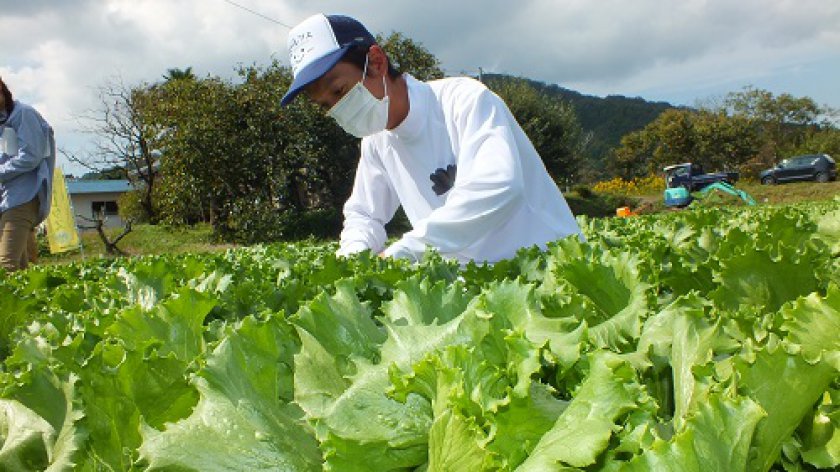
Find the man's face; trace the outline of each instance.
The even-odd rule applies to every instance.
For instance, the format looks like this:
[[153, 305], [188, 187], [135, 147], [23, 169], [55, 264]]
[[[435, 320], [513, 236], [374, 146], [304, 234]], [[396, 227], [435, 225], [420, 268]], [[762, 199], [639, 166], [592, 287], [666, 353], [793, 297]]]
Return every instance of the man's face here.
[[[339, 61], [332, 69], [317, 80], [306, 87], [305, 91], [312, 101], [319, 105], [325, 112], [333, 107], [342, 97], [362, 79], [362, 70], [350, 63]], [[371, 91], [376, 96], [376, 91]]]

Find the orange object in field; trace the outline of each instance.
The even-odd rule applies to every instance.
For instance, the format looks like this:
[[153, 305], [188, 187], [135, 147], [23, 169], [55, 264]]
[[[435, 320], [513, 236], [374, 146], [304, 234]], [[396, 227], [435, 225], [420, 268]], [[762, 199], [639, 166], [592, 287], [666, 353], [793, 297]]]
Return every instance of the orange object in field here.
[[635, 214], [631, 211], [630, 207], [621, 207], [616, 209], [616, 216], [621, 217], [625, 217], [632, 216]]

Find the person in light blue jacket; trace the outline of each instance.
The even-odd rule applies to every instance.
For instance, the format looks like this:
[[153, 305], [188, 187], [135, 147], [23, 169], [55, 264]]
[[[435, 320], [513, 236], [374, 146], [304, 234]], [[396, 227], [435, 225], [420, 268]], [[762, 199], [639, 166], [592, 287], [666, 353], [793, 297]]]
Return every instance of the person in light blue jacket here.
[[6, 85], [0, 77], [0, 268], [12, 271], [25, 268], [30, 260], [32, 248], [31, 240], [35, 227], [45, 219], [50, 209], [53, 171], [55, 167], [55, 142], [52, 128], [34, 108], [15, 99]]

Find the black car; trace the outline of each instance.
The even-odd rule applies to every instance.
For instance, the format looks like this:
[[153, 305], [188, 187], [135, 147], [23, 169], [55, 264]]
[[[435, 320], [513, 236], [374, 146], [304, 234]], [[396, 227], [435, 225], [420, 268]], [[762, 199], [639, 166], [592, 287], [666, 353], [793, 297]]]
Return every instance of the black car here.
[[823, 183], [831, 180], [835, 180], [837, 176], [836, 168], [836, 164], [833, 158], [826, 154], [810, 154], [797, 156], [786, 159], [779, 163], [776, 167], [762, 171], [760, 175], [760, 179], [763, 184], [772, 184], [795, 181], [810, 180]]

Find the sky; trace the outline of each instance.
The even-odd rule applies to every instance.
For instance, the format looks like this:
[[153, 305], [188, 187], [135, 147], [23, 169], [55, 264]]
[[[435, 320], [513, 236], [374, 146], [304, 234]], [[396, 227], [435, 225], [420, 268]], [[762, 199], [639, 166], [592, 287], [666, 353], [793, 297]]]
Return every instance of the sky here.
[[[773, 92], [812, 97], [818, 104], [840, 109], [840, 0], [425, 0], [421, 2], [401, 0], [0, 0], [0, 75], [17, 98], [36, 107], [54, 127], [59, 148], [81, 156], [92, 151], [93, 137], [81, 131], [80, 117], [97, 110], [97, 88], [117, 80], [129, 86], [160, 81], [168, 69], [191, 67], [196, 76], [218, 76], [234, 80], [237, 65], [267, 65], [274, 59], [288, 65], [286, 38], [289, 27], [318, 12], [347, 14], [361, 20], [373, 34], [400, 32], [423, 45], [440, 60], [447, 75], [478, 75], [478, 70], [526, 77], [596, 96], [621, 95], [688, 106], [751, 86]], [[82, 169], [59, 156], [64, 172], [83, 173]]]

